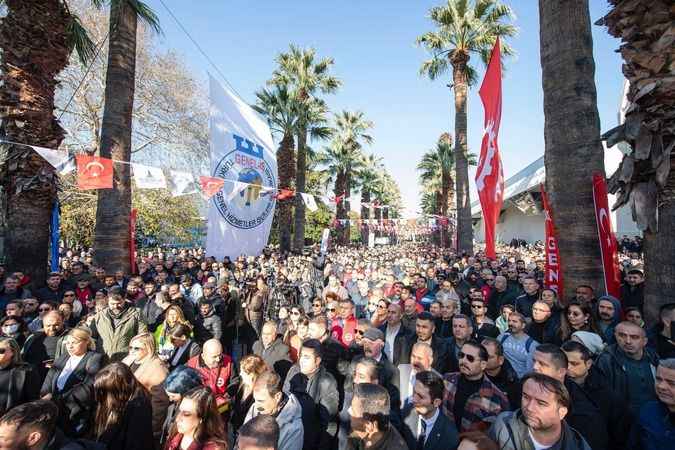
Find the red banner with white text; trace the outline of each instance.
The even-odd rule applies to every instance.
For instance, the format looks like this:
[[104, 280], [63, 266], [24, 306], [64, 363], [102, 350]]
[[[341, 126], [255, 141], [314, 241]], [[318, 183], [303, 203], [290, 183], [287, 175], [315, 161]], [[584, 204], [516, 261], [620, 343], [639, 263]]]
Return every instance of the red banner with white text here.
[[605, 177], [599, 173], [593, 173], [593, 192], [596, 220], [599, 242], [603, 264], [605, 293], [620, 299], [620, 287], [621, 281], [618, 263], [617, 243], [612, 229], [611, 220], [609, 213], [607, 189]]
[[502, 100], [501, 77], [501, 63], [500, 42], [498, 38], [493, 48], [490, 59], [479, 93], [485, 110], [484, 123], [485, 132], [482, 141], [480, 157], [475, 179], [483, 214], [483, 220], [485, 232], [486, 256], [490, 258], [495, 258], [495, 239], [496, 227], [503, 201], [504, 182], [502, 165], [497, 142], [501, 118]]
[[559, 299], [563, 299], [563, 280], [558, 242], [557, 240], [553, 218], [553, 214], [543, 184], [540, 186], [545, 217], [545, 265], [544, 284], [545, 288], [553, 290]]
[[129, 224], [129, 231], [130, 241], [129, 245], [130, 251], [130, 269], [132, 274], [136, 272], [136, 231], [137, 213], [137, 209], [131, 209]]

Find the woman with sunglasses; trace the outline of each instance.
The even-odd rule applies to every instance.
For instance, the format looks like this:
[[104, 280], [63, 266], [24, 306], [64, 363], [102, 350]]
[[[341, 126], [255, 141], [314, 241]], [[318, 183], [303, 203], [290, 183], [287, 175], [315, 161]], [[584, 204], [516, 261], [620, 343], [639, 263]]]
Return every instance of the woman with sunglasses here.
[[152, 334], [148, 333], [144, 333], [138, 335], [131, 339], [129, 346], [129, 355], [121, 361], [128, 366], [129, 366], [135, 377], [150, 394], [150, 398], [152, 405], [153, 431], [158, 440], [161, 433], [161, 429], [165, 416], [167, 399], [163, 390], [162, 385], [168, 374], [168, 370], [157, 354], [154, 338]]
[[561, 320], [559, 332], [560, 341], [565, 342], [570, 339], [571, 335], [577, 331], [585, 331], [594, 333], [601, 335], [599, 330], [595, 323], [591, 308], [587, 304], [573, 299], [561, 314]]
[[108, 450], [146, 450], [154, 448], [153, 433], [152, 409], [148, 392], [136, 378], [128, 366], [120, 362], [115, 362], [102, 369], [96, 376], [94, 383], [94, 397], [97, 405], [94, 417], [91, 437], [96, 441], [105, 445]]
[[82, 436], [88, 431], [87, 427], [93, 415], [94, 404], [93, 387], [95, 377], [103, 365], [103, 358], [101, 354], [95, 352], [95, 344], [89, 331], [84, 328], [73, 328], [68, 334], [65, 340], [67, 353], [56, 360], [50, 369], [40, 391], [42, 399], [51, 400], [55, 402], [59, 408], [59, 427], [69, 436], [76, 437]]
[[310, 319], [324, 314], [325, 312], [323, 303], [320, 297], [316, 297], [313, 301], [311, 310], [308, 314], [308, 315]]
[[390, 303], [387, 299], [379, 299], [378, 301], [377, 308], [374, 314], [371, 318], [371, 322], [374, 327], [379, 327], [385, 324], [387, 319], [388, 308]]
[[0, 415], [2, 415], [10, 409], [20, 404], [37, 399], [39, 394], [40, 384], [40, 380], [36, 373], [29, 364], [24, 363], [21, 356], [21, 350], [16, 341], [10, 338], [0, 337]]
[[209, 389], [200, 386], [184, 395], [178, 407], [178, 412], [164, 450], [224, 450], [228, 448], [222, 420], [217, 408], [215, 399]]

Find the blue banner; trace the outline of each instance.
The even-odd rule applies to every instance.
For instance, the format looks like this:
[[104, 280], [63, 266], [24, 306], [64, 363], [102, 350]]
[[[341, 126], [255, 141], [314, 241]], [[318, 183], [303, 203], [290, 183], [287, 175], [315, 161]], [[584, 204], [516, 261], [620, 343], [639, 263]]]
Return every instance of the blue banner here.
[[51, 228], [50, 238], [51, 262], [51, 271], [55, 272], [59, 270], [59, 252], [60, 230], [60, 218], [59, 203], [56, 199], [52, 212], [50, 229]]

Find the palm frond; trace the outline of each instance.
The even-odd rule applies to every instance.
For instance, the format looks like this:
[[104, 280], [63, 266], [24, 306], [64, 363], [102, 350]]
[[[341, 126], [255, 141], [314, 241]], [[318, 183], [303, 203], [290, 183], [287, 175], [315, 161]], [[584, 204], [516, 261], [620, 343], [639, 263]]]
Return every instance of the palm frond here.
[[69, 22], [66, 29], [68, 47], [75, 50], [81, 63], [86, 66], [94, 57], [96, 50], [96, 46], [90, 37], [88, 32], [81, 22], [79, 17], [71, 13]]

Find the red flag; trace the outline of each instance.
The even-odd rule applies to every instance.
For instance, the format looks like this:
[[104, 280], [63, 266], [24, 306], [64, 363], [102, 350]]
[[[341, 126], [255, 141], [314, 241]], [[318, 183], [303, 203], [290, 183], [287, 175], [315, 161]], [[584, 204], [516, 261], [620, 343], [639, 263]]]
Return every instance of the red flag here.
[[563, 292], [563, 282], [559, 250], [552, 213], [543, 184], [540, 187], [542, 196], [542, 200], [545, 216], [545, 265], [544, 284], [545, 288], [550, 289], [556, 292], [558, 298], [562, 298]]
[[130, 249], [130, 269], [132, 274], [136, 273], [136, 245], [135, 241], [136, 237], [136, 227], [137, 213], [137, 209], [132, 209], [131, 211], [129, 223], [130, 243], [129, 247]]
[[205, 176], [200, 176], [199, 180], [203, 196], [208, 200], [219, 192], [223, 188], [225, 180], [221, 178]]
[[337, 196], [336, 196], [334, 201], [336, 205], [340, 203], [345, 197], [345, 193], [342, 194]]
[[495, 230], [503, 200], [504, 183], [503, 178], [503, 171], [497, 142], [501, 118], [502, 97], [501, 88], [501, 65], [500, 42], [498, 38], [495, 43], [484, 79], [479, 92], [485, 111], [484, 124], [485, 130], [482, 142], [479, 163], [475, 179], [483, 214], [483, 219], [485, 231], [486, 257], [495, 258]]
[[295, 197], [295, 192], [289, 189], [287, 189], [281, 188], [275, 197], [277, 200], [281, 201], [293, 198]]
[[95, 189], [108, 189], [112, 188], [113, 182], [113, 161], [110, 159], [80, 154], [76, 156], [77, 165], [78, 183], [78, 188], [84, 190]]
[[596, 219], [600, 248], [603, 262], [603, 266], [605, 286], [606, 293], [617, 298], [620, 298], [620, 287], [621, 281], [619, 271], [617, 247], [617, 243], [614, 235], [612, 231], [611, 220], [609, 212], [606, 181], [604, 176], [599, 173], [593, 173], [593, 191]]

